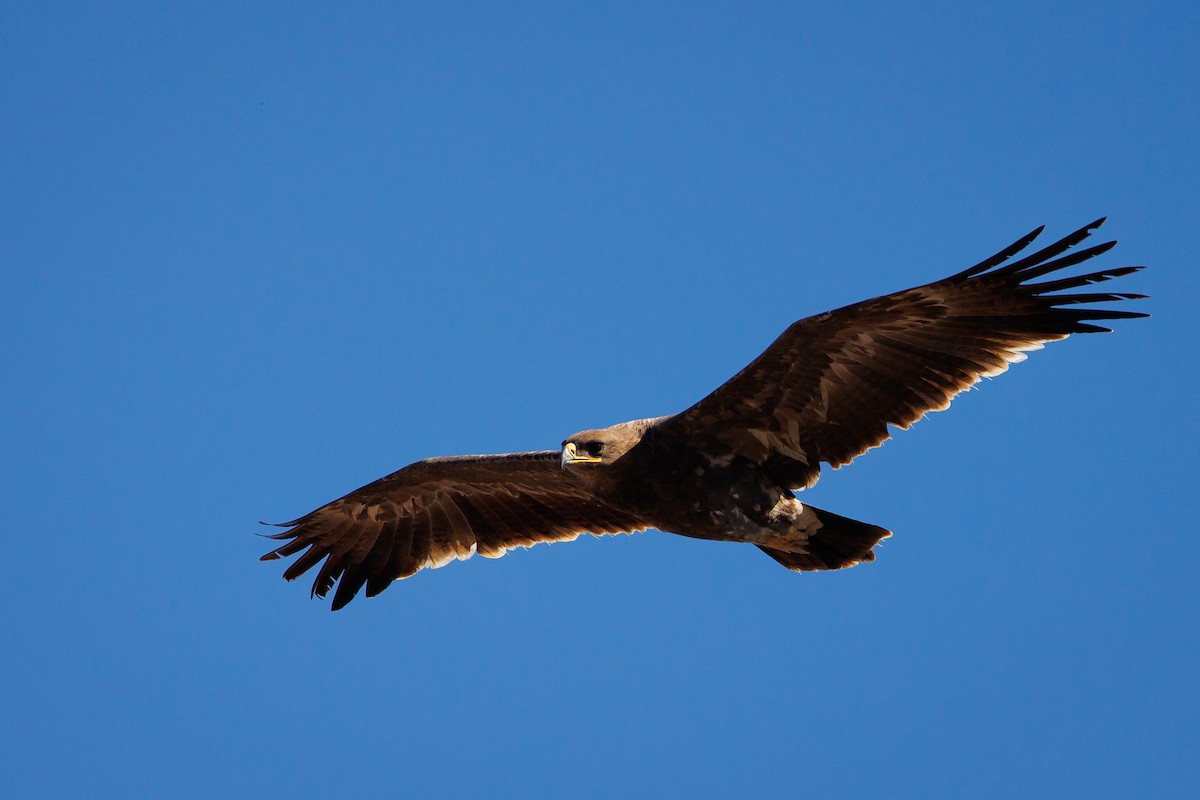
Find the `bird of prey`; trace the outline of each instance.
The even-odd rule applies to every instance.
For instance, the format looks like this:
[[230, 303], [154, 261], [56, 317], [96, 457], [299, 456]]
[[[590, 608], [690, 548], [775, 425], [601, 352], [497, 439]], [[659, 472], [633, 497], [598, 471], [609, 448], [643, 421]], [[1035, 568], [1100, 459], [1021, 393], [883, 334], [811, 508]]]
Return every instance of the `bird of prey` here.
[[1043, 231], [1039, 228], [989, 258], [948, 278], [798, 320], [745, 368], [695, 405], [675, 415], [630, 421], [569, 436], [557, 450], [426, 459], [412, 464], [287, 523], [273, 539], [284, 541], [261, 560], [299, 556], [283, 573], [290, 582], [319, 564], [311, 594], [323, 597], [336, 585], [331, 609], [343, 608], [365, 584], [367, 597], [378, 595], [394, 581], [477, 553], [493, 559], [518, 546], [651, 529], [702, 539], [752, 543], [789, 570], [834, 570], [874, 560], [873, 547], [891, 531], [801, 503], [794, 492], [815, 485], [822, 462], [836, 469], [889, 438], [889, 426], [907, 428], [928, 412], [945, 409], [958, 393], [1024, 359], [1026, 352], [1074, 333], [1110, 331], [1091, 322], [1148, 316], [1138, 312], [1094, 308], [1092, 303], [1142, 299], [1145, 295], [1077, 290], [1142, 269], [1128, 266], [1036, 281], [1106, 252], [1115, 241], [1072, 250], [1105, 220], [1101, 219], [1034, 253], [1012, 260]]

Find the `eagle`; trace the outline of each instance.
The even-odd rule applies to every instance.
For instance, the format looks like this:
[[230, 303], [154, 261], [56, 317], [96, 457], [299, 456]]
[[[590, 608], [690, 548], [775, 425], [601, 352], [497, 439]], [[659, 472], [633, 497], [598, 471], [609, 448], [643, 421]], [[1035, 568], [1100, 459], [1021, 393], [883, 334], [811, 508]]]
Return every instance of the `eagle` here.
[[751, 543], [791, 571], [835, 570], [875, 560], [874, 547], [892, 532], [803, 503], [795, 494], [816, 484], [823, 463], [837, 469], [890, 437], [889, 426], [906, 429], [929, 412], [946, 409], [955, 395], [1025, 359], [1025, 353], [1075, 333], [1110, 332], [1094, 322], [1148, 316], [1138, 312], [1097, 308], [1090, 304], [1141, 299], [1146, 295], [1077, 290], [1136, 272], [1142, 266], [1123, 266], [1072, 276], [1059, 272], [1107, 252], [1115, 241], [1074, 249], [1104, 222], [1102, 218], [1039, 250], [1017, 258], [1042, 233], [1043, 225], [992, 256], [945, 279], [801, 319], [790, 326], [749, 365], [693, 406], [674, 415], [628, 421], [571, 435], [556, 450], [433, 458], [413, 463], [285, 524], [271, 538], [282, 543], [260, 558], [265, 561], [298, 556], [282, 574], [290, 582], [320, 564], [310, 594], [322, 598], [335, 587], [331, 610], [343, 608], [364, 587], [371, 598], [397, 580], [477, 554], [496, 559], [515, 547], [651, 529], [699, 539]]

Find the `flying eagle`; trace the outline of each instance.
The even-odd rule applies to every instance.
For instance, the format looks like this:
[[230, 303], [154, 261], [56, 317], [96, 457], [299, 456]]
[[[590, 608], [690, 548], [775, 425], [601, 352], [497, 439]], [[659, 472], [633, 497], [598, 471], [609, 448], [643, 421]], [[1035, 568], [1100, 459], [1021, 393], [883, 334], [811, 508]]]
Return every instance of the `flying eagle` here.
[[1068, 252], [1102, 224], [1103, 218], [1038, 251], [1010, 262], [1042, 232], [1040, 227], [990, 258], [945, 279], [798, 320], [743, 370], [690, 408], [672, 416], [635, 420], [571, 435], [558, 450], [426, 459], [416, 462], [288, 523], [272, 538], [285, 542], [261, 558], [268, 561], [301, 554], [283, 573], [289, 582], [321, 563], [311, 593], [322, 598], [336, 585], [331, 609], [343, 608], [365, 584], [368, 598], [379, 594], [395, 580], [477, 554], [493, 559], [518, 546], [651, 529], [702, 539], [752, 543], [787, 568], [798, 571], [839, 569], [874, 559], [873, 547], [891, 531], [800, 503], [794, 493], [817, 483], [821, 461], [836, 469], [889, 438], [889, 425], [906, 429], [928, 412], [945, 409], [958, 393], [1024, 359], [1024, 353], [1073, 334], [1110, 331], [1089, 321], [1144, 317], [1142, 313], [1094, 308], [1087, 304], [1144, 298], [1139, 294], [1067, 291], [1130, 274], [1143, 267], [1127, 266], [1030, 283], [1108, 251], [1115, 241]]

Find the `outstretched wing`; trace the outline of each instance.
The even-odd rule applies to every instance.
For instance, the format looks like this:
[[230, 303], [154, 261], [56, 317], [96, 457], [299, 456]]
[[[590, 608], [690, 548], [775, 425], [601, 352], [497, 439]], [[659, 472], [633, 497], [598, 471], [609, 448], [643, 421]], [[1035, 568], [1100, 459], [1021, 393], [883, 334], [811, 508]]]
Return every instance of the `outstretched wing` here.
[[597, 500], [583, 484], [562, 474], [559, 451], [439, 458], [416, 462], [282, 526], [290, 529], [268, 538], [289, 541], [261, 557], [264, 562], [305, 552], [284, 571], [284, 579], [293, 580], [324, 560], [312, 586], [312, 595], [323, 597], [337, 583], [331, 609], [338, 610], [351, 600], [365, 583], [368, 597], [376, 596], [395, 580], [475, 554], [496, 558], [515, 547], [528, 547], [540, 542], [573, 540], [583, 533], [599, 535], [644, 530], [648, 525]]
[[927, 412], [944, 409], [959, 392], [1025, 358], [1023, 353], [1075, 333], [1109, 331], [1088, 321], [1148, 316], [1141, 313], [1083, 307], [1091, 303], [1138, 299], [1145, 295], [1106, 292], [1058, 293], [1130, 274], [1142, 267], [1120, 267], [1038, 283], [1028, 282], [1107, 252], [1115, 241], [1064, 254], [1102, 224], [1103, 218], [1032, 255], [1004, 264], [1038, 237], [1041, 227], [988, 259], [944, 280], [845, 307], [795, 322], [753, 362], [710, 395], [664, 424], [664, 429], [700, 442], [706, 441], [774, 468], [797, 489], [815, 482], [821, 460], [837, 468], [889, 438], [888, 425], [907, 428]]

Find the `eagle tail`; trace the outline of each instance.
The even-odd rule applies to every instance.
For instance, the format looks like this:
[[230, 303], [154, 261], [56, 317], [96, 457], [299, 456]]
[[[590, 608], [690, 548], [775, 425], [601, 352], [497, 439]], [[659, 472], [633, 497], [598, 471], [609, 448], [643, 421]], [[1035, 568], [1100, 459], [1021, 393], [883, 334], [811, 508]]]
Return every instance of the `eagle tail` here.
[[790, 570], [799, 571], [830, 570], [844, 568], [875, 560], [873, 548], [880, 540], [891, 536], [891, 532], [884, 528], [855, 520], [805, 504], [806, 508], [815, 514], [822, 526], [806, 540], [807, 553], [796, 553], [760, 546], [765, 553]]

